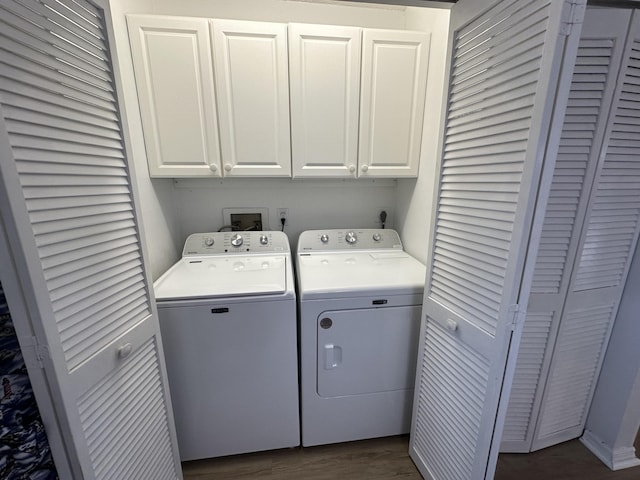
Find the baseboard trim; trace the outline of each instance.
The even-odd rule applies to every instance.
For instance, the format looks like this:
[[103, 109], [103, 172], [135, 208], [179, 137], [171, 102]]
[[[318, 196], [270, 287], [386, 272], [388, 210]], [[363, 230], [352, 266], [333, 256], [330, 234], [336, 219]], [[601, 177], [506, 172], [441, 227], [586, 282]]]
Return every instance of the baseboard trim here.
[[589, 430], [586, 430], [580, 440], [583, 444], [587, 448], [609, 468], [614, 471], [637, 466], [640, 466], [640, 459], [636, 457], [635, 449], [633, 446], [614, 449], [613, 450]]

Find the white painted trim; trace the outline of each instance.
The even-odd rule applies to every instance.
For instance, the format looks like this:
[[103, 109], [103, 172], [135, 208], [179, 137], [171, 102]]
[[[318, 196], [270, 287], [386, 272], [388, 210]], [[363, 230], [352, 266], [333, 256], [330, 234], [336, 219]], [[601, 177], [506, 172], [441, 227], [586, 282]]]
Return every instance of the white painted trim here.
[[398, 180], [389, 178], [367, 179], [339, 178], [331, 179], [309, 178], [297, 178], [293, 179], [285, 178], [227, 178], [223, 179], [205, 178], [182, 178], [173, 180], [173, 185], [175, 189], [209, 189], [229, 188], [234, 189], [241, 187], [246, 188], [287, 188], [291, 186], [303, 185], [307, 188], [352, 188], [356, 185], [358, 188], [365, 187], [395, 187]]
[[586, 430], [580, 439], [581, 443], [609, 468], [614, 471], [633, 467], [640, 466], [640, 459], [636, 457], [635, 447], [624, 447], [612, 449], [601, 440], [590, 430]]

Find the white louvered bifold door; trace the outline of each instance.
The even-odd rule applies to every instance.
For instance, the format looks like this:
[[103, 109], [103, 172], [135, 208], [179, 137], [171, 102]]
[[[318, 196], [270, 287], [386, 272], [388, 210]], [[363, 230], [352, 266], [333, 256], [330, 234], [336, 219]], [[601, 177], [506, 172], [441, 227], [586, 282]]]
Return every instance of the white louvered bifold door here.
[[[582, 433], [610, 334], [618, 307], [637, 240], [640, 220], [640, 17], [634, 12], [630, 33], [622, 57], [622, 64], [593, 184], [563, 313], [561, 320], [533, 443], [534, 450], [579, 437]], [[596, 17], [601, 23], [602, 17], [598, 10]], [[596, 76], [595, 66], [589, 75]]]
[[[550, 185], [538, 190], [546, 148], [555, 155], [560, 137], [549, 139], [549, 128], [562, 120], [576, 52], [579, 27], [568, 37], [559, 34], [566, 2], [535, 0], [460, 1], [451, 10], [449, 84], [440, 164], [438, 196], [434, 206], [434, 224], [425, 295], [411, 434], [410, 454], [424, 477], [437, 480], [493, 478], [520, 331], [513, 335], [514, 320], [523, 316], [517, 304], [526, 305], [534, 268], [524, 266], [527, 255], [535, 257], [543, 216], [534, 213], [537, 201], [543, 211]], [[562, 56], [570, 59], [565, 70]]]
[[143, 259], [139, 222], [136, 215], [118, 105], [112, 57], [107, 36], [111, 36], [106, 3], [83, 0], [1, 0], [0, 11], [0, 176], [3, 192], [2, 218], [10, 234], [10, 241], [41, 351], [47, 350], [43, 363], [66, 442], [65, 447], [76, 479], [180, 479], [181, 475], [158, 324]]
[[584, 23], [551, 187], [534, 273], [534, 278], [527, 310], [527, 316], [521, 341], [501, 447], [502, 452], [531, 452], [534, 431], [559, 325], [580, 237], [581, 229], [598, 161], [600, 149], [615, 88], [630, 15], [628, 11], [615, 9], [607, 10], [588, 10]]

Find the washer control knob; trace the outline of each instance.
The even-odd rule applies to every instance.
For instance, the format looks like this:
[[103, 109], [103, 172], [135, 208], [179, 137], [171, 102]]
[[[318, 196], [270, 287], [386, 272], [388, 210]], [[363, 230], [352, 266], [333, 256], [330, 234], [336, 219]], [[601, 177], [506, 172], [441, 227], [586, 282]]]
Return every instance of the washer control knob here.
[[345, 239], [348, 244], [355, 244], [357, 240], [357, 236], [355, 232], [351, 231], [346, 233]]
[[261, 235], [259, 240], [262, 245], [267, 245], [268, 243], [268, 237], [265, 235]]
[[373, 235], [373, 239], [375, 242], [379, 242], [381, 239], [381, 235], [378, 233], [374, 233]]
[[321, 242], [325, 244], [328, 243], [329, 239], [329, 236], [326, 234], [322, 234], [320, 238]]
[[204, 241], [205, 245], [208, 247], [212, 246], [214, 243], [214, 239], [210, 237], [206, 237]]
[[238, 247], [242, 246], [243, 242], [243, 237], [239, 234], [234, 234], [231, 238], [230, 242], [232, 246], [237, 247]]

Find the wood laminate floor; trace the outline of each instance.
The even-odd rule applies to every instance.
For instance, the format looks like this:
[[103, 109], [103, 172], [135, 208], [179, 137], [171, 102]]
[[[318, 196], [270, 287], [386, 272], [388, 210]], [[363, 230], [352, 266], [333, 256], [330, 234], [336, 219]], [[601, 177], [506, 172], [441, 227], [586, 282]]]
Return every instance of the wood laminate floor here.
[[[254, 479], [277, 480], [317, 480], [340, 479], [353, 480], [422, 479], [408, 455], [408, 436], [399, 436], [322, 446], [280, 450], [189, 462], [183, 463], [184, 480], [245, 480]], [[640, 480], [640, 466], [613, 473], [585, 448], [577, 439], [560, 445], [529, 454], [500, 454], [495, 480]]]

